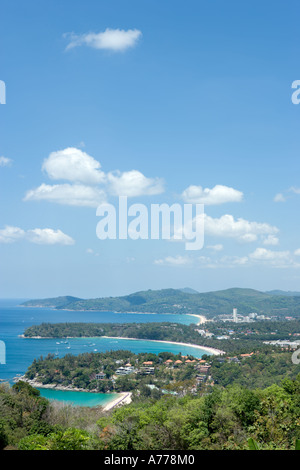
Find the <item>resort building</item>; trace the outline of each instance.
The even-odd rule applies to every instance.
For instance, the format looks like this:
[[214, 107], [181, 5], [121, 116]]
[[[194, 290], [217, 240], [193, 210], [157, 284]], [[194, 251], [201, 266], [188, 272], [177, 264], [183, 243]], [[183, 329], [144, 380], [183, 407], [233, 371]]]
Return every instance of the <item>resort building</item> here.
[[117, 369], [115, 373], [117, 374], [115, 375], [120, 375], [122, 376], [130, 374], [134, 372], [134, 367], [130, 366], [124, 366], [126, 367], [121, 367]]
[[102, 380], [106, 378], [106, 375], [102, 372], [98, 373], [96, 375], [96, 380]]

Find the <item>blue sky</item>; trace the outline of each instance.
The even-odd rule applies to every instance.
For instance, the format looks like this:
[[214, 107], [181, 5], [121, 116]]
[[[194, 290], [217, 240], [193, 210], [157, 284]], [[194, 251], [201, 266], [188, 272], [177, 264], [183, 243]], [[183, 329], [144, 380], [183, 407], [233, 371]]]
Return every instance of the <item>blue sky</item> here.
[[[1, 6], [0, 55], [0, 79], [6, 83], [6, 104], [0, 107], [0, 297], [44, 297], [62, 295], [89, 297], [120, 295], [144, 289], [177, 288], [189, 286], [200, 291], [237, 287], [250, 287], [262, 290], [277, 289], [300, 290], [299, 189], [300, 106], [292, 104], [292, 81], [299, 79], [298, 49], [299, 37], [299, 2], [229, 1], [115, 1], [2, 0]], [[130, 203], [164, 203], [205, 202], [205, 248], [197, 252], [186, 252], [184, 244], [158, 240], [99, 240], [96, 236], [96, 204], [102, 199], [115, 205], [120, 192], [128, 194]]]

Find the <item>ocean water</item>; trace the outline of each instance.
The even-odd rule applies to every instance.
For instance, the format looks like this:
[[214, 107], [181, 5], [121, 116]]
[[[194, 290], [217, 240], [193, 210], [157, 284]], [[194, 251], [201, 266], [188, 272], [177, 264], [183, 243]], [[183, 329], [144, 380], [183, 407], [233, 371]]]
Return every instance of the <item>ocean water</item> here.
[[[192, 354], [196, 357], [200, 357], [207, 352], [196, 348], [149, 341], [105, 338], [77, 338], [71, 339], [67, 342], [59, 339], [26, 339], [20, 337], [29, 326], [44, 323], [84, 322], [91, 323], [134, 323], [167, 322], [189, 324], [198, 322], [197, 318], [192, 316], [157, 314], [140, 314], [85, 311], [78, 312], [72, 311], [57, 311], [52, 309], [38, 308], [25, 308], [20, 306], [23, 300], [0, 300], [0, 339], [5, 345], [6, 360], [4, 364], [0, 363], [0, 379], [13, 383], [14, 377], [24, 374], [35, 358], [45, 357], [50, 353], [62, 357], [67, 354], [77, 355], [86, 352], [103, 352], [113, 350], [129, 350], [135, 353], [146, 352], [158, 353], [163, 351], [167, 351], [175, 353]], [[82, 397], [72, 395], [76, 392], [69, 392], [72, 393], [67, 401], [67, 394], [63, 391], [66, 401], [77, 402], [76, 398], [80, 401]], [[51, 391], [53, 397], [56, 393], [59, 397], [58, 391]], [[108, 393], [102, 399], [108, 399]], [[85, 395], [94, 395], [89, 393]]]

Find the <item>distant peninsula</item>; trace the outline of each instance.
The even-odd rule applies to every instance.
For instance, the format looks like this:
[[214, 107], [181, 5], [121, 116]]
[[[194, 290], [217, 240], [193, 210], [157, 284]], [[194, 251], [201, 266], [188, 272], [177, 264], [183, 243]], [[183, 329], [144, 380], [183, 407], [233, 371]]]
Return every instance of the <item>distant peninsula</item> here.
[[254, 312], [264, 315], [275, 315], [281, 317], [293, 316], [300, 317], [300, 296], [281, 291], [271, 292], [261, 292], [253, 289], [239, 288], [233, 288], [225, 290], [202, 293], [186, 288], [183, 289], [170, 289], [141, 291], [126, 296], [97, 298], [93, 299], [83, 299], [76, 297], [68, 296], [26, 301], [21, 305], [25, 307], [34, 307], [84, 311], [105, 311], [122, 313], [190, 314], [202, 315], [210, 319], [222, 315], [231, 314], [234, 307], [244, 315]]

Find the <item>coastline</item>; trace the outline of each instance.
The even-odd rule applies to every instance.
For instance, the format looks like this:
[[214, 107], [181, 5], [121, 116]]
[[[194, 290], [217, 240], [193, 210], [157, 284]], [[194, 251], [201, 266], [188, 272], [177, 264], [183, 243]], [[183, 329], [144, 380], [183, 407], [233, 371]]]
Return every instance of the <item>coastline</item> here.
[[[95, 338], [100, 339], [98, 338], [115, 339], [122, 340], [143, 341], [147, 341], [160, 343], [178, 345], [180, 346], [191, 347], [205, 351], [209, 352], [213, 355], [220, 355], [225, 354], [225, 351], [220, 350], [212, 347], [198, 345], [196, 344], [179, 342], [159, 340], [155, 340], [144, 338], [137, 338], [121, 337], [100, 336], [96, 337], [80, 337], [85, 339], [90, 338], [90, 339]], [[40, 340], [47, 339], [60, 339], [58, 338], [51, 338], [38, 336], [26, 338], [23, 334], [18, 336], [24, 339], [36, 339]], [[67, 339], [74, 339], [78, 337], [76, 337], [67, 337]]]
[[220, 350], [211, 347], [198, 345], [190, 343], [186, 343], [170, 341], [158, 340], [154, 340], [143, 338], [137, 338], [119, 337], [115, 337], [103, 336], [100, 338], [115, 339], [121, 340], [123, 339], [137, 341], [145, 341], [161, 343], [177, 345], [182, 346], [191, 347], [209, 352], [213, 355], [220, 355], [225, 354], [225, 351]]
[[207, 322], [207, 318], [205, 316], [196, 314], [188, 314], [189, 316], [193, 316], [199, 318], [199, 323], [198, 321], [197, 326], [203, 324]]
[[118, 397], [103, 407], [103, 411], [107, 412], [117, 407], [117, 406], [121, 406], [126, 405], [131, 403], [132, 399], [132, 393], [130, 392], [122, 392], [120, 393], [121, 397]]
[[167, 312], [160, 313], [154, 312], [127, 311], [120, 311], [112, 310], [110, 311], [106, 310], [92, 309], [94, 308], [86, 309], [79, 309], [61, 308], [39, 305], [22, 305], [22, 304], [18, 307], [31, 308], [44, 308], [52, 310], [60, 311], [75, 312], [94, 312], [105, 313], [122, 314], [153, 315], [170, 315], [193, 316], [199, 318], [200, 320], [198, 324], [207, 322], [206, 317], [202, 315], [189, 313]]

